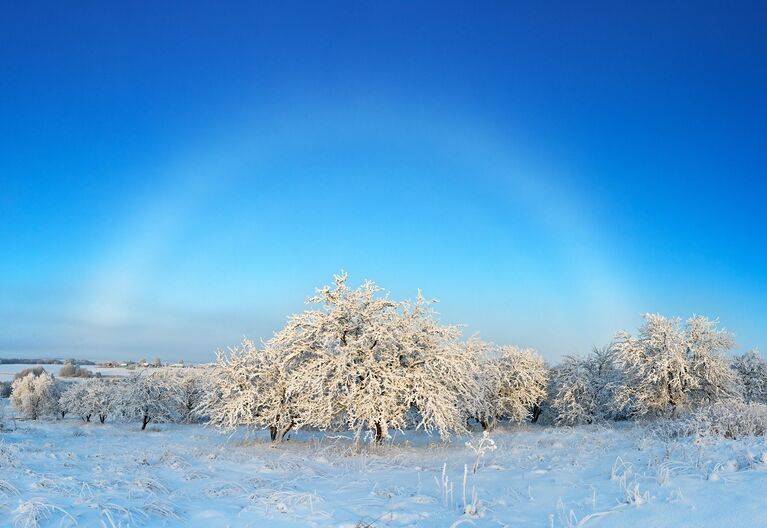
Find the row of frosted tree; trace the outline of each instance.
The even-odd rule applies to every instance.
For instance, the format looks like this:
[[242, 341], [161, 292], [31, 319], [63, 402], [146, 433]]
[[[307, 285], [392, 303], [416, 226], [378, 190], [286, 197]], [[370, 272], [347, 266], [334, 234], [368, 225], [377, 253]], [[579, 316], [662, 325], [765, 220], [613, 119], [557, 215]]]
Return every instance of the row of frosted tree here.
[[535, 421], [564, 425], [677, 416], [712, 404], [743, 401], [767, 404], [767, 365], [756, 351], [733, 358], [734, 336], [702, 316], [683, 321], [648, 314], [637, 335], [619, 332], [612, 343], [584, 357], [569, 357], [551, 368], [533, 350], [487, 343], [477, 338], [463, 339], [460, 327], [439, 323], [431, 304], [419, 294], [414, 302], [393, 300], [370, 280], [354, 290], [348, 286], [346, 273], [308, 299], [313, 308], [290, 317], [285, 327], [259, 348], [251, 340], [218, 355], [213, 369], [159, 369], [122, 380], [92, 379], [65, 388], [50, 375], [28, 375], [13, 383], [12, 403], [28, 418], [70, 413], [86, 420], [137, 419], [144, 429], [150, 421], [183, 422], [203, 420], [228, 431], [240, 426], [269, 429], [272, 441], [279, 441], [296, 429], [347, 430], [381, 443], [393, 431], [415, 428], [447, 436], [466, 431], [476, 424], [490, 430], [500, 420], [516, 423]]
[[90, 378], [81, 382], [64, 382], [45, 371], [28, 373], [16, 379], [11, 386], [11, 401], [21, 418], [33, 420], [55, 417], [78, 416], [85, 422], [126, 421], [138, 420], [144, 430], [151, 421], [164, 422], [187, 423], [200, 420], [195, 408], [201, 403], [209, 373], [202, 369], [175, 369], [167, 368], [146, 373], [138, 373], [126, 378]]
[[637, 335], [619, 332], [612, 343], [583, 358], [568, 357], [560, 364], [550, 368], [533, 350], [489, 344], [476, 338], [462, 339], [460, 327], [440, 324], [429, 303], [419, 294], [415, 302], [395, 302], [371, 281], [354, 290], [347, 285], [347, 275], [341, 274], [332, 286], [321, 288], [308, 300], [315, 308], [296, 315], [259, 350], [251, 340], [220, 355], [202, 408], [212, 423], [227, 430], [243, 425], [270, 429], [272, 440], [280, 441], [291, 429], [350, 430], [358, 435], [368, 434], [379, 443], [393, 430], [416, 428], [446, 436], [468, 430], [475, 422], [488, 430], [500, 419], [515, 423], [531, 420], [563, 425], [674, 416], [718, 402], [736, 401], [767, 402], [767, 365], [755, 351], [733, 359], [734, 336], [704, 317], [693, 317], [686, 321], [648, 314]]

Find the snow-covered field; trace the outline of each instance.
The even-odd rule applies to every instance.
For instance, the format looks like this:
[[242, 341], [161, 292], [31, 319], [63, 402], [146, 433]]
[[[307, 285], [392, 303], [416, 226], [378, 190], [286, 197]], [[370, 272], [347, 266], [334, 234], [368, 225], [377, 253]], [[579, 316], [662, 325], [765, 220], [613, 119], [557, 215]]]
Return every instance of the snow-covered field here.
[[264, 433], [224, 435], [200, 425], [152, 425], [142, 433], [139, 424], [86, 424], [78, 419], [36, 422], [15, 420], [7, 399], [0, 401], [6, 430], [0, 433], [0, 526], [223, 526], [343, 526], [351, 528], [398, 526], [493, 526], [538, 527], [606, 526], [677, 527], [767, 526], [767, 508], [760, 494], [767, 484], [767, 445], [763, 438], [734, 441], [663, 441], [641, 425], [585, 426], [570, 429], [535, 426], [501, 428], [489, 435], [497, 448], [485, 451], [480, 460], [466, 441], [477, 447], [482, 433], [444, 443], [419, 433], [396, 436], [393, 445], [354, 447], [346, 435], [300, 433], [281, 446], [271, 447]]

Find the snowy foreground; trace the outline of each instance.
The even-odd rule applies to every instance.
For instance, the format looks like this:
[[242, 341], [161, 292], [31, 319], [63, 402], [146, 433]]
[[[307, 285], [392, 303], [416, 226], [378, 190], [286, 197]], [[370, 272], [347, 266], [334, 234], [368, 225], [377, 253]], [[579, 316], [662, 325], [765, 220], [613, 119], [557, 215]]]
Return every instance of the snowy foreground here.
[[138, 424], [86, 424], [77, 419], [49, 422], [14, 421], [7, 400], [1, 400], [5, 431], [0, 433], [0, 526], [342, 526], [353, 528], [395, 526], [507, 526], [522, 527], [623, 526], [662, 527], [767, 526], [767, 510], [761, 493], [767, 484], [767, 446], [763, 438], [734, 441], [663, 441], [640, 426], [557, 428], [534, 426], [496, 430], [490, 436], [497, 449], [484, 451], [474, 475], [477, 454], [465, 442], [478, 447], [482, 434], [455, 439], [446, 444], [416, 432], [397, 436], [392, 446], [354, 448], [348, 436], [300, 433], [281, 446], [271, 447], [264, 433], [227, 436], [200, 425], [154, 425], [141, 433]]

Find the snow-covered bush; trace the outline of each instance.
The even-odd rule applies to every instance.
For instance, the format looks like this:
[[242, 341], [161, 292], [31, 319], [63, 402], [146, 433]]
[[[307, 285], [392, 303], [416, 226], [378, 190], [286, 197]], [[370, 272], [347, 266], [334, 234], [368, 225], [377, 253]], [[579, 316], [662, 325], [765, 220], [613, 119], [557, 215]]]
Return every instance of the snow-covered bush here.
[[735, 376], [724, 354], [734, 347], [734, 337], [726, 331], [716, 328], [716, 322], [698, 316], [690, 318], [683, 326], [679, 319], [669, 319], [657, 314], [647, 314], [637, 338], [625, 332], [618, 333], [612, 348], [616, 355], [616, 362], [623, 372], [624, 380], [616, 392], [616, 408], [624, 410], [634, 417], [674, 414], [683, 409], [708, 404], [731, 397], [738, 392]]
[[98, 417], [100, 422], [104, 423], [108, 416], [112, 411], [118, 396], [119, 385], [115, 382], [94, 378], [81, 383], [73, 383], [63, 392], [59, 400], [59, 405], [62, 411], [80, 416], [84, 421], [89, 422], [93, 416]]
[[67, 363], [61, 367], [59, 371], [59, 377], [74, 378], [90, 378], [94, 376], [94, 373], [90, 370], [71, 363]]
[[36, 376], [40, 376], [47, 371], [41, 366], [36, 366], [34, 367], [29, 367], [22, 370], [18, 372], [14, 375], [14, 380], [26, 377], [30, 373]]
[[750, 436], [764, 436], [767, 432], [767, 405], [759, 403], [749, 403], [736, 400], [719, 402], [694, 410], [679, 418], [660, 422], [656, 427], [656, 432], [665, 437], [681, 437], [692, 436], [699, 437], [712, 436], [729, 439], [737, 439]]
[[60, 387], [53, 376], [45, 372], [37, 376], [32, 372], [23, 377], [15, 380], [12, 385], [11, 402], [23, 418], [34, 420], [55, 415], [59, 412], [58, 403]]
[[142, 373], [135, 374], [118, 385], [119, 389], [116, 392], [115, 410], [122, 418], [131, 419], [139, 418], [142, 422], [142, 430], [146, 429], [147, 424], [151, 421], [160, 422], [175, 422], [180, 421], [180, 414], [179, 410], [183, 404], [178, 392], [174, 389], [170, 378], [165, 371], [155, 371], [146, 374]]
[[519, 423], [531, 417], [533, 412], [546, 396], [549, 372], [543, 359], [532, 349], [522, 349], [512, 346], [494, 347], [472, 339], [467, 343], [467, 347], [476, 348], [484, 359], [480, 365], [479, 374], [479, 383], [482, 389], [482, 404], [475, 416], [484, 429], [491, 429], [498, 418], [506, 418], [510, 421]]
[[336, 277], [335, 286], [321, 288], [309, 301], [322, 307], [292, 316], [286, 327], [274, 336], [266, 348], [274, 348], [290, 367], [290, 393], [295, 395], [296, 414], [301, 424], [324, 429], [347, 427], [359, 434], [366, 430], [373, 432], [376, 442], [381, 442], [390, 429], [404, 429], [410, 409], [416, 408], [420, 419], [416, 426], [427, 431], [437, 430], [443, 437], [466, 428], [464, 409], [475, 404], [466, 404], [480, 398], [474, 371], [478, 360], [460, 341], [461, 333], [457, 326], [439, 324], [429, 303], [419, 294], [415, 303], [396, 302], [381, 294], [381, 289], [369, 280], [356, 290], [348, 288], [346, 273]]
[[757, 350], [752, 350], [740, 356], [738, 356], [733, 360], [732, 367], [737, 376], [741, 394], [744, 400], [748, 402], [767, 403], [767, 364]]

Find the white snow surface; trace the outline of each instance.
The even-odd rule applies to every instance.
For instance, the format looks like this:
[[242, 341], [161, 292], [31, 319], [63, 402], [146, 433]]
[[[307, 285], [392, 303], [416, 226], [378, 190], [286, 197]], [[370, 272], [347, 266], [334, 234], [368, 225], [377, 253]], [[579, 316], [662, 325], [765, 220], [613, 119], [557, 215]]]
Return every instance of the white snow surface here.
[[668, 442], [653, 434], [650, 427], [634, 424], [561, 428], [530, 425], [498, 428], [489, 435], [496, 449], [486, 450], [478, 463], [474, 449], [483, 437], [481, 432], [444, 442], [419, 432], [398, 433], [386, 446], [354, 445], [349, 434], [298, 432], [282, 445], [270, 446], [267, 433], [241, 430], [230, 436], [201, 425], [152, 424], [143, 432], [138, 423], [85, 423], [75, 418], [53, 421], [16, 421], [7, 398], [0, 400], [4, 429], [0, 434], [0, 526], [89, 526], [286, 527], [328, 526], [353, 528], [415, 526], [431, 527], [472, 526], [552, 527], [677, 527], [767, 526], [767, 510], [761, 494], [767, 483], [767, 446], [763, 437], [735, 441], [685, 438]]

